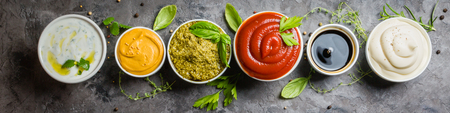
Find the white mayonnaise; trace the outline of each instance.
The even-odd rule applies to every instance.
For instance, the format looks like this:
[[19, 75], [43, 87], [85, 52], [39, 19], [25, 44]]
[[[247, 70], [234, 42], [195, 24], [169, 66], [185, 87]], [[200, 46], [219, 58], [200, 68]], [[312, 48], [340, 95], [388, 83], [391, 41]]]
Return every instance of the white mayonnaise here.
[[377, 26], [372, 33], [373, 37], [371, 37], [369, 47], [367, 52], [371, 53], [369, 59], [377, 72], [387, 78], [394, 80], [404, 80], [408, 79], [413, 78], [419, 75], [426, 67], [428, 63], [431, 48], [430, 47], [429, 42], [426, 38], [427, 34], [418, 30], [421, 29], [402, 19], [389, 19]]

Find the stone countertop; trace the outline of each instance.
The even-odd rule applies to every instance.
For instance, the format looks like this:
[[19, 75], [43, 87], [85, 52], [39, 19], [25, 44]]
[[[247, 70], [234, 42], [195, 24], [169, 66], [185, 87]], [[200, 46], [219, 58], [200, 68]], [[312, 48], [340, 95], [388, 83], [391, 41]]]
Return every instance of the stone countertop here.
[[[302, 16], [315, 7], [322, 7], [332, 10], [337, 8], [339, 1], [329, 0], [310, 1], [304, 0], [256, 0], [252, 1], [240, 0], [154, 0], [150, 1], [138, 0], [123, 0], [119, 3], [114, 0], [100, 1], [82, 0], [78, 1], [58, 0], [0, 0], [0, 67], [0, 112], [112, 112], [117, 106], [119, 112], [205, 112], [206, 110], [191, 107], [195, 101], [201, 97], [215, 93], [220, 90], [212, 86], [191, 84], [184, 81], [175, 74], [166, 60], [163, 68], [159, 71], [168, 82], [176, 81], [172, 90], [159, 94], [155, 97], [136, 101], [129, 99], [121, 93], [118, 85], [119, 73], [120, 69], [115, 62], [113, 49], [119, 36], [107, 37], [107, 54], [110, 58], [106, 60], [99, 73], [84, 82], [76, 84], [64, 84], [53, 79], [45, 72], [38, 61], [37, 46], [40, 35], [47, 24], [57, 17], [67, 14], [78, 14], [86, 16], [99, 25], [105, 35], [110, 35], [109, 31], [101, 22], [106, 18], [112, 16], [120, 23], [135, 26], [152, 27], [155, 18], [159, 10], [166, 5], [175, 4], [179, 9], [173, 22], [167, 28], [157, 31], [163, 38], [166, 44], [171, 34], [169, 31], [174, 29], [182, 23], [192, 19], [206, 19], [217, 23], [233, 38], [235, 33], [228, 27], [224, 17], [225, 3], [232, 3], [244, 20], [257, 11], [276, 11], [291, 16]], [[342, 86], [335, 90], [324, 94], [318, 93], [307, 87], [300, 96], [292, 99], [283, 99], [280, 95], [281, 90], [291, 79], [307, 76], [310, 66], [307, 60], [303, 59], [295, 70], [289, 76], [274, 82], [260, 82], [245, 75], [239, 80], [237, 88], [238, 100], [234, 100], [229, 106], [223, 107], [223, 95], [221, 95], [218, 107], [214, 112], [449, 112], [450, 106], [450, 87], [449, 66], [450, 60], [448, 59], [450, 43], [449, 33], [450, 13], [443, 13], [443, 8], [450, 8], [450, 0], [441, 0], [436, 9], [435, 16], [443, 15], [447, 17], [443, 20], [437, 19], [435, 25], [437, 31], [429, 32], [433, 49], [431, 61], [426, 70], [418, 78], [402, 83], [390, 83], [378, 77], [372, 73], [373, 77], [364, 77], [361, 83], [356, 83], [350, 86]], [[379, 14], [386, 2], [398, 11], [405, 11], [406, 16], [410, 16], [402, 6], [406, 5], [413, 11], [416, 16], [422, 16], [424, 21], [428, 21], [436, 0], [413, 0], [377, 1], [356, 0], [347, 2], [352, 9], [358, 10], [365, 29], [369, 32], [379, 23]], [[311, 81], [317, 86], [329, 89], [336, 86], [341, 82], [346, 83], [351, 82], [351, 78], [346, 75], [353, 73], [360, 76], [355, 70], [360, 66], [356, 65], [348, 72], [338, 76], [330, 77], [318, 74], [314, 74]], [[153, 90], [144, 80], [127, 76], [122, 76], [122, 87], [130, 94], [149, 92]], [[323, 13], [314, 13], [300, 26], [301, 31], [313, 32], [318, 26], [319, 21], [327, 25], [330, 16]], [[226, 71], [226, 75], [242, 72], [233, 57], [230, 69]], [[369, 69], [365, 56], [365, 52], [362, 48], [358, 59], [364, 71]], [[151, 76], [150, 80], [160, 83], [159, 76]], [[139, 13], [140, 17], [134, 18], [134, 13]], [[307, 40], [309, 36], [302, 36], [303, 40]], [[435, 54], [436, 50], [441, 50], [441, 54]], [[93, 15], [86, 15], [90, 10]], [[139, 5], [144, 2], [144, 6]], [[331, 105], [331, 109], [326, 108]]]

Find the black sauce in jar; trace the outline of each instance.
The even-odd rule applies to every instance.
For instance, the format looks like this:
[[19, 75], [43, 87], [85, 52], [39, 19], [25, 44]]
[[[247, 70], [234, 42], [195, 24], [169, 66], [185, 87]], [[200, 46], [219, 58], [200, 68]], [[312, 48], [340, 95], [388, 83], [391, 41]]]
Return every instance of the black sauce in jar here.
[[311, 52], [312, 57], [315, 63], [321, 68], [328, 71], [333, 71], [338, 70], [344, 67], [351, 60], [352, 54], [352, 45], [350, 40], [349, 37], [340, 31], [334, 30], [328, 30], [319, 34], [312, 43]]

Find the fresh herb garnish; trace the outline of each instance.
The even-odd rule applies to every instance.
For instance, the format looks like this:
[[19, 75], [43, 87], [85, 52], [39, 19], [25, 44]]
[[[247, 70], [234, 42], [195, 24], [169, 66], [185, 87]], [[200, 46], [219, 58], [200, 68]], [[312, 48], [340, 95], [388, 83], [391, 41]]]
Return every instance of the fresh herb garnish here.
[[231, 44], [231, 39], [227, 34], [223, 33], [221, 33], [219, 28], [215, 25], [211, 23], [205, 21], [201, 21], [199, 22], [198, 22], [189, 27], [189, 31], [196, 36], [202, 38], [211, 40], [214, 43], [218, 43], [217, 47], [218, 47], [219, 56], [223, 64], [224, 63], [228, 68], [230, 67], [227, 61], [227, 51], [226, 46], [227, 44]]
[[165, 28], [169, 25], [170, 25], [173, 20], [174, 19], [177, 12], [177, 8], [176, 5], [170, 5], [163, 7], [158, 14], [156, 18], [154, 23], [153, 28], [155, 31], [158, 30]]
[[372, 70], [363, 71], [358, 61], [359, 68], [357, 70], [361, 76], [362, 77], [357, 78], [354, 74], [349, 74], [349, 75], [352, 80], [352, 82], [345, 84], [341, 82], [338, 86], [333, 87], [332, 89], [328, 90], [324, 88], [322, 89], [319, 87], [315, 87], [315, 86], [310, 80], [311, 76], [316, 72], [311, 67], [308, 77], [300, 77], [289, 82], [283, 89], [281, 93], [281, 96], [284, 98], [294, 98], [300, 95], [305, 88], [307, 84], [309, 84], [310, 88], [317, 92], [318, 93], [326, 93], [335, 90], [340, 86], [344, 85], [349, 86], [357, 82], [363, 83], [360, 81], [363, 77], [368, 76], [373, 77], [369, 74], [372, 73]]
[[296, 35], [294, 35], [291, 33], [282, 33], [286, 30], [297, 27], [301, 25], [301, 20], [302, 22], [303, 17], [299, 17], [295, 16], [288, 19], [287, 18], [286, 16], [283, 16], [280, 21], [280, 29], [279, 31], [281, 36], [283, 40], [287, 46], [299, 45], [298, 41], [292, 38]]
[[[427, 32], [433, 31], [437, 30], [434, 27], [434, 23], [438, 16], [434, 17], [434, 13], [437, 6], [439, 2], [439, 0], [435, 5], [430, 18], [427, 24], [424, 24], [422, 21], [422, 17], [419, 17], [419, 20], [417, 20], [412, 12], [406, 5], [404, 6], [408, 11], [413, 18], [411, 19], [419, 23], [423, 28], [427, 30]], [[386, 6], [396, 15], [391, 15], [387, 13], [385, 6], [383, 6], [383, 11], [379, 13], [382, 18], [378, 19], [380, 20], [385, 20], [390, 18], [401, 17], [406, 17], [402, 11], [399, 13], [398, 13], [390, 6], [386, 3]]]
[[227, 3], [226, 6], [225, 11], [225, 15], [226, 21], [227, 21], [229, 26], [236, 32], [240, 25], [241, 25], [242, 21], [242, 20], [235, 8], [229, 3]]
[[211, 110], [215, 110], [218, 104], [219, 96], [220, 92], [224, 91], [223, 92], [223, 93], [225, 96], [224, 102], [224, 106], [226, 106], [230, 104], [232, 102], [233, 98], [237, 100], [237, 96], [236, 85], [238, 80], [240, 76], [240, 73], [238, 74], [227, 76], [222, 76], [211, 82], [207, 83], [207, 85], [211, 86], [215, 86], [220, 89], [223, 89], [212, 95], [208, 95], [199, 99], [194, 103], [193, 107], [198, 107], [202, 108], [206, 106], [208, 103], [208, 106], [207, 111]]
[[80, 68], [77, 74], [80, 75], [81, 75], [82, 71], [85, 70], [89, 70], [90, 64], [90, 62], [82, 58], [81, 57], [79, 62], [78, 62], [74, 60], [72, 60], [70, 59], [65, 62], [61, 67], [62, 68], [70, 68], [76, 65], [76, 66]]
[[136, 93], [136, 96], [134, 97], [130, 94], [131, 95], [126, 94], [124, 90], [122, 89], [121, 84], [121, 75], [124, 74], [121, 70], [119, 73], [119, 86], [122, 93], [130, 99], [133, 100], [137, 100], [145, 98], [155, 97], [156, 94], [160, 93], [165, 92], [172, 89], [171, 87], [175, 82], [175, 81], [171, 84], [170, 85], [167, 81], [164, 85], [164, 81], [161, 73], [160, 75], [159, 75], [161, 79], [161, 84], [162, 85], [158, 86], [152, 81], [147, 76], [144, 80], [148, 82], [149, 82], [149, 84], [155, 88], [152, 92], [148, 93], [144, 93], [144, 96], [142, 97], [140, 97], [140, 93]]
[[210, 95], [208, 95], [199, 99], [194, 103], [193, 107], [200, 107], [201, 110], [203, 108], [207, 106], [205, 105], [208, 105], [207, 110], [207, 111], [211, 110], [215, 110], [216, 109], [218, 105], [219, 95], [222, 90], [214, 94]]
[[[284, 98], [294, 98], [300, 95], [304, 89], [305, 89], [307, 85], [309, 80], [310, 80], [311, 76], [306, 77], [308, 78], [304, 77], [300, 77], [293, 80], [288, 83], [283, 89], [281, 93], [281, 96]], [[313, 71], [312, 69], [310, 72], [310, 76]]]
[[[158, 30], [165, 28], [172, 22], [176, 14], [177, 10], [176, 6], [174, 5], [170, 5], [163, 7], [158, 14], [155, 20], [154, 26], [153, 27], [155, 31]], [[123, 24], [121, 24], [116, 21], [113, 20], [115, 20], [114, 17], [107, 17], [103, 22], [104, 25], [106, 26], [110, 25], [109, 27], [111, 34], [116, 35], [118, 35], [120, 32], [120, 28], [125, 29], [129, 29], [133, 27]]]
[[127, 29], [131, 28], [131, 26], [123, 25], [125, 24], [120, 24], [116, 21], [114, 21], [114, 17], [109, 17], [103, 21], [104, 25], [106, 26], [110, 25], [109, 29], [110, 29], [111, 34], [116, 35], [118, 35], [120, 30], [120, 28]]
[[[368, 38], [365, 32], [366, 32], [362, 25], [361, 19], [359, 17], [359, 11], [354, 11], [347, 3], [343, 2], [342, 2], [338, 5], [338, 9], [334, 11], [330, 11], [330, 10], [320, 7], [313, 8], [312, 10], [303, 16], [306, 19], [308, 19], [308, 17], [312, 12], [313, 14], [316, 10], [319, 12], [323, 12], [326, 14], [331, 13], [332, 16], [329, 21], [331, 24], [336, 22], [337, 23], [343, 22], [343, 23], [355, 25], [353, 26], [355, 27], [353, 31], [356, 32], [358, 39], [363, 39], [361, 43], [360, 44], [360, 48], [362, 48], [362, 47], [367, 40]], [[346, 7], [345, 8], [341, 7], [345, 4]]]

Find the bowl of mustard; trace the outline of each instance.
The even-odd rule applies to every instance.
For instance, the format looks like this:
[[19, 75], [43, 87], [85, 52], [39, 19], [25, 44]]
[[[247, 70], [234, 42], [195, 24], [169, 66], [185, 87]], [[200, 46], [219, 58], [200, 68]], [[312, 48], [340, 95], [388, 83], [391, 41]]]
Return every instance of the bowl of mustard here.
[[115, 49], [115, 56], [116, 61], [121, 69], [127, 74], [134, 77], [141, 78], [150, 76], [156, 73], [163, 66], [166, 54], [166, 49], [163, 41], [161, 37], [154, 31], [146, 27], [134, 27], [127, 30], [121, 35], [116, 44]]

